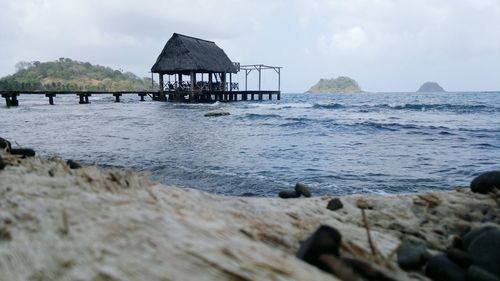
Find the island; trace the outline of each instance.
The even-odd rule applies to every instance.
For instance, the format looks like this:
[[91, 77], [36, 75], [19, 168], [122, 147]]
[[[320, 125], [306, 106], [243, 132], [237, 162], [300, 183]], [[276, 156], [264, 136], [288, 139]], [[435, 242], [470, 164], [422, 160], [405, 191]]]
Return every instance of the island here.
[[130, 72], [126, 72], [99, 65], [94, 65], [88, 62], [84, 62], [73, 60], [69, 58], [60, 58], [56, 61], [44, 62], [35, 61], [31, 62], [20, 62], [16, 64], [16, 73], [2, 78], [0, 78], [0, 90], [7, 91], [18, 91], [22, 90], [29, 91], [114, 91], [131, 90], [136, 91], [157, 89], [159, 85], [152, 85], [151, 78], [141, 78]]
[[416, 91], [419, 92], [445, 92], [445, 90], [436, 82], [425, 82], [425, 83], [421, 85], [421, 87]]
[[317, 83], [308, 90], [307, 93], [358, 93], [362, 92], [362, 91], [358, 83], [353, 79], [349, 77], [343, 76], [338, 76], [340, 77], [329, 79], [320, 79], [318, 83]]

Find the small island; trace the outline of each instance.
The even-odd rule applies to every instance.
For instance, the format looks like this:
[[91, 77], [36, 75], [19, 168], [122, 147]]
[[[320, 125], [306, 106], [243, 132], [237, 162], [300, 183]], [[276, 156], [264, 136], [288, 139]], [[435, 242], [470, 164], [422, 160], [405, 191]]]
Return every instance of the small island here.
[[[93, 65], [88, 62], [82, 62], [66, 58], [60, 58], [59, 60], [47, 62], [20, 62], [16, 64], [16, 73], [2, 78], [0, 78], [0, 90], [6, 91], [13, 90], [40, 91], [97, 91], [150, 90], [152, 87], [151, 78], [141, 78], [130, 72], [125, 72], [98, 65]], [[157, 84], [152, 86], [157, 89]]]
[[362, 91], [358, 83], [353, 79], [348, 77], [342, 76], [337, 77], [339, 78], [325, 79], [320, 79], [318, 83], [317, 83], [308, 90], [307, 93], [358, 93], [362, 92]]
[[421, 85], [421, 87], [416, 91], [419, 92], [445, 92], [445, 90], [436, 82], [425, 82], [425, 83]]

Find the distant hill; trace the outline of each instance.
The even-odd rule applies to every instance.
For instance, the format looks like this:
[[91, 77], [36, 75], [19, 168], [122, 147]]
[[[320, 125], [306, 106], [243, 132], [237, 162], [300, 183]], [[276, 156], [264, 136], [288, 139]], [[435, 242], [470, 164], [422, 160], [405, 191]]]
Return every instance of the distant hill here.
[[308, 90], [307, 93], [358, 93], [362, 91], [359, 85], [356, 81], [348, 77], [340, 76], [337, 78], [333, 79], [320, 79], [318, 83], [317, 83]]
[[425, 83], [421, 85], [421, 87], [416, 91], [419, 92], [445, 92], [445, 91], [438, 83], [434, 82], [425, 82]]
[[[0, 90], [20, 90], [33, 91], [37, 90], [60, 91], [82, 90], [97, 91], [126, 91], [151, 90], [151, 78], [141, 78], [130, 72], [124, 72], [106, 67], [78, 61], [72, 60], [68, 58], [60, 58], [59, 60], [50, 62], [21, 62], [16, 65], [17, 73], [4, 77], [0, 79]], [[155, 84], [154, 89], [158, 88]]]

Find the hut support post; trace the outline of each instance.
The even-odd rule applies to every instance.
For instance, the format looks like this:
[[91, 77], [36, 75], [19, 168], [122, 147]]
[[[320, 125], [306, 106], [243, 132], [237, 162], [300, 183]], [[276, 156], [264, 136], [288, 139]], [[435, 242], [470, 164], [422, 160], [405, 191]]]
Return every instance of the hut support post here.
[[232, 91], [233, 90], [232, 83], [232, 73], [230, 73], [229, 79], [230, 77], [229, 82], [229, 91]]
[[164, 90], [164, 81], [163, 77], [164, 75], [163, 73], [159, 73], [159, 99], [160, 101], [164, 101], [166, 100]]
[[208, 73], [208, 86], [210, 92], [212, 89], [212, 73]]
[[196, 73], [193, 71], [191, 71], [190, 77], [191, 79], [190, 84], [191, 82], [191, 87], [190, 87], [191, 89], [189, 90], [194, 91], [194, 89], [196, 81]]
[[226, 73], [222, 73], [220, 74], [221, 76], [221, 89], [222, 91], [226, 91]]

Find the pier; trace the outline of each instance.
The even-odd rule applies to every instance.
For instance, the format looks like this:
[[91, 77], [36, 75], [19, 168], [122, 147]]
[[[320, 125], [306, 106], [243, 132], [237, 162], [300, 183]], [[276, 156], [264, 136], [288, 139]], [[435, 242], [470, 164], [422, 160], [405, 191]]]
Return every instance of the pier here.
[[74, 95], [77, 99], [79, 104], [90, 104], [90, 97], [93, 95], [111, 95], [115, 97], [115, 102], [120, 102], [120, 97], [123, 95], [138, 95], [140, 101], [145, 101], [146, 96], [153, 98], [153, 96], [158, 94], [158, 92], [150, 91], [63, 91], [65, 92], [59, 91], [0, 91], [1, 97], [5, 99], [5, 103], [7, 107], [19, 105], [19, 95], [26, 95], [30, 96], [37, 95], [41, 95], [47, 97], [49, 105], [54, 105], [54, 98], [58, 96], [63, 96]]
[[[79, 104], [89, 104], [92, 95], [111, 95], [115, 98], [115, 102], [120, 102], [120, 98], [124, 95], [136, 95], [144, 102], [148, 96], [155, 101], [184, 102], [198, 103], [209, 102], [260, 101], [264, 100], [281, 99], [281, 67], [261, 64], [245, 65], [231, 61], [224, 51], [211, 41], [174, 33], [167, 42], [151, 69], [152, 82], [151, 89], [155, 88], [152, 74], [158, 74], [159, 86], [157, 91], [52, 91], [0, 91], [1, 97], [5, 99], [7, 107], [19, 105], [19, 95], [43, 95], [48, 98], [48, 103], [54, 106], [56, 96], [69, 95], [76, 95]], [[263, 71], [273, 71], [277, 75], [276, 86], [274, 90], [262, 89], [262, 75]], [[249, 89], [248, 78], [251, 73], [256, 73], [258, 77], [258, 86], [254, 89]], [[240, 86], [238, 82], [233, 81], [233, 74], [244, 73], [244, 90], [240, 90]]]

